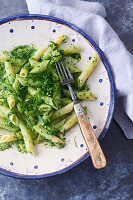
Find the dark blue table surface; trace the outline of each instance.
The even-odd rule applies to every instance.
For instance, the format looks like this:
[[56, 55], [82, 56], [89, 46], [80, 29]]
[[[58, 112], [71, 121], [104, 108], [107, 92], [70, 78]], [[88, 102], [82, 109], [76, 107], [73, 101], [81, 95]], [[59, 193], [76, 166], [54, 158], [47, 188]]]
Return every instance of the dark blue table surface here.
[[[117, 123], [113, 120], [107, 134], [104, 139], [102, 143], [102, 147], [107, 159], [108, 163], [107, 167], [105, 169], [98, 171], [93, 168], [91, 162], [90, 158], [85, 161], [78, 166], [69, 171], [64, 174], [48, 178], [35, 180], [28, 180], [16, 179], [0, 175], [0, 200], [68, 200], [133, 200], [133, 140], [127, 140], [124, 135]], [[133, 54], [133, 33], [132, 29], [133, 25], [133, 0], [94, 0], [103, 3], [106, 8], [107, 14], [107, 20], [117, 33], [129, 51]], [[0, 0], [0, 18], [18, 14], [25, 14], [29, 12], [26, 5], [25, 0]]]

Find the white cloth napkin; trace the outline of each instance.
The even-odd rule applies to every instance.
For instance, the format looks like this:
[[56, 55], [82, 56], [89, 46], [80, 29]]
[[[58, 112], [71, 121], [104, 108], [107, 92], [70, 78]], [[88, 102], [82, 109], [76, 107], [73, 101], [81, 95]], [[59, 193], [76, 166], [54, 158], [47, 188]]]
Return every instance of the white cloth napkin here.
[[111, 67], [115, 83], [116, 91], [116, 105], [114, 115], [115, 120], [116, 120], [123, 130], [125, 134], [128, 139], [133, 139], [133, 105], [132, 107], [133, 101], [133, 56], [128, 52], [123, 44], [117, 35], [104, 18], [106, 17], [106, 13], [105, 9], [101, 3], [93, 2], [88, 2], [77, 0], [27, 0], [28, 9], [30, 14], [43, 14], [57, 17], [65, 20], [75, 25], [85, 32], [89, 36], [94, 40], [101, 49], [105, 55]]

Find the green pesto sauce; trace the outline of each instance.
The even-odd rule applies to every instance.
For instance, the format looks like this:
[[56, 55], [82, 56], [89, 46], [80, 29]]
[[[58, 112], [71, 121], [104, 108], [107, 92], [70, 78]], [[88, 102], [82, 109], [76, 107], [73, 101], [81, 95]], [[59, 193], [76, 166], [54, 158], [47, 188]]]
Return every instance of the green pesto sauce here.
[[10, 55], [16, 58], [27, 60], [28, 60], [36, 49], [35, 49], [33, 45], [32, 46], [26, 45], [22, 45], [14, 47], [12, 51], [11, 50]]
[[45, 139], [46, 144], [45, 142], [44, 146], [48, 146], [53, 147], [55, 146], [60, 149], [64, 147], [65, 145], [65, 140], [64, 138], [64, 143], [59, 144], [61, 143], [53, 143], [51, 140]]
[[79, 53], [75, 53], [77, 54], [72, 54], [71, 57], [76, 60], [77, 60], [78, 63], [81, 59], [81, 54]]
[[49, 47], [54, 48], [52, 49], [57, 49], [58, 48], [58, 44], [52, 41], [50, 41]]
[[27, 153], [26, 147], [24, 143], [24, 140], [17, 140], [15, 143], [15, 145], [18, 151], [22, 153]]
[[30, 80], [31, 76], [34, 83], [35, 82], [37, 81], [39, 86], [39, 95], [52, 96], [54, 86], [56, 81], [51, 71], [47, 70], [43, 71], [45, 72], [29, 75], [28, 77]]
[[5, 70], [4, 63], [0, 63], [0, 83], [1, 83], [5, 74]]
[[90, 90], [90, 89], [87, 83], [82, 86], [82, 88], [79, 88], [77, 83], [78, 81], [77, 82], [79, 75], [80, 77], [81, 72], [79, 72], [74, 74], [73, 73], [73, 77], [75, 81], [73, 82], [72, 86], [74, 90], [78, 91], [87, 90], [85, 91], [89, 90]]
[[12, 147], [14, 144], [14, 142], [9, 142], [11, 143], [4, 143], [0, 144], [0, 151], [3, 151], [7, 149], [12, 148]]
[[[60, 132], [59, 128], [55, 128], [54, 124], [52, 123], [51, 116], [53, 112], [61, 107], [61, 100], [64, 96], [63, 92], [64, 86], [61, 85], [59, 78], [56, 72], [55, 64], [50, 65], [51, 60], [53, 63], [53, 57], [59, 56], [58, 54], [53, 56], [51, 52], [52, 58], [49, 59], [47, 69], [42, 72], [36, 73], [28, 73], [28, 75], [25, 79], [24, 86], [22, 84], [16, 93], [12, 86], [13, 82], [12, 83], [8, 82], [6, 78], [4, 77], [5, 73], [5, 67], [3, 63], [0, 63], [0, 83], [2, 86], [3, 93], [11, 92], [13, 94], [16, 101], [16, 105], [19, 103], [20, 109], [21, 107], [22, 113], [18, 112], [17, 106], [15, 106], [9, 114], [6, 120], [7, 122], [7, 126], [14, 128], [14, 126], [9, 119], [9, 117], [12, 113], [17, 114], [18, 118], [23, 120], [27, 129], [31, 131], [31, 136], [34, 136], [35, 133], [33, 129], [34, 124], [41, 122], [42, 126], [47, 130], [47, 134], [56, 136], [60, 138]], [[7, 53], [9, 57], [7, 60], [13, 64], [12, 66], [24, 67], [30, 71], [32, 67], [29, 62], [29, 59], [33, 54], [36, 50], [34, 46], [25, 45], [21, 45], [14, 48], [11, 52]], [[13, 145], [15, 145], [19, 152], [27, 153], [25, 145], [23, 139], [17, 141], [9, 143], [0, 144], [0, 151], [4, 151], [6, 149], [12, 148]], [[25, 99], [28, 92], [28, 86], [32, 86], [36, 90], [38, 91], [36, 95], [31, 96], [27, 102]], [[54, 143], [49, 140], [45, 140], [51, 146], [55, 146], [58, 148], [63, 148], [65, 145], [65, 137], [63, 140], [63, 144], [58, 143]], [[74, 62], [76, 63], [81, 59], [81, 54], [74, 54], [68, 57]], [[76, 73], [72, 75], [74, 76], [75, 81], [72, 86], [73, 86], [74, 90], [81, 90], [77, 85], [77, 79], [80, 73]], [[46, 104], [50, 106], [50, 110], [42, 110], [38, 108], [42, 104]], [[58, 48], [58, 44], [57, 44], [50, 40], [50, 47], [54, 50]], [[57, 50], [62, 56], [63, 50]], [[77, 146], [76, 137], [74, 138], [75, 146]], [[83, 85], [82, 90], [88, 87]], [[43, 57], [42, 55], [41, 61], [43, 61]], [[31, 80], [33, 81], [31, 84]], [[40, 140], [42, 139], [40, 136]], [[16, 135], [17, 138], [17, 132]], [[3, 102], [6, 103], [8, 102]]]

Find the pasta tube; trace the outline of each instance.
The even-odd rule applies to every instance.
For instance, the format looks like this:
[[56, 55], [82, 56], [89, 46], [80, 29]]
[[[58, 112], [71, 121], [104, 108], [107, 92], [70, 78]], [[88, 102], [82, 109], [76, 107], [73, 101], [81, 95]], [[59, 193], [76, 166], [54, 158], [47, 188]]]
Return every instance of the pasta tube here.
[[44, 53], [48, 48], [48, 46], [44, 46], [46, 47], [41, 47], [38, 49], [36, 50], [38, 51], [35, 51], [32, 57], [34, 60], [38, 61]]
[[38, 81], [34, 81], [30, 78], [31, 79], [27, 79], [25, 76], [25, 78], [21, 77], [18, 75], [17, 74], [16, 78], [19, 82], [21, 85], [26, 86], [30, 86], [28, 85], [33, 86], [39, 86], [39, 82]]
[[[87, 90], [83, 90], [81, 91], [74, 91], [76, 95], [79, 100], [92, 101], [96, 100], [97, 99], [95, 95], [89, 90], [85, 91]], [[69, 90], [65, 89], [63, 91], [65, 95], [66, 96], [71, 97], [70, 92]]]
[[75, 92], [77, 96], [77, 97], [79, 100], [83, 100], [87, 101], [90, 100], [88, 101], [93, 101], [97, 99], [95, 95], [89, 90], [87, 91], [77, 91]]
[[1, 56], [0, 54], [0, 62], [5, 62], [8, 56], [6, 54], [2, 54]]
[[81, 88], [83, 86], [87, 79], [91, 74], [95, 68], [97, 64], [97, 55], [94, 55], [90, 61], [89, 61], [84, 70], [78, 78], [77, 82], [78, 80], [78, 86]]
[[38, 109], [39, 110], [45, 113], [48, 112], [48, 114], [51, 110], [51, 106], [50, 106], [46, 104], [41, 104]]
[[38, 73], [43, 71], [46, 70], [48, 65], [49, 65], [50, 61], [48, 60], [43, 60], [43, 61], [29, 72], [30, 73]]
[[62, 127], [65, 123], [66, 120], [64, 119], [60, 121], [53, 126], [58, 129], [58, 128]]
[[74, 46], [72, 45], [66, 48], [62, 49], [63, 54], [65, 55], [69, 55], [77, 53], [80, 53], [82, 51], [80, 47], [78, 46]]
[[2, 136], [0, 139], [0, 145], [2, 143], [6, 143], [15, 141], [21, 139], [22, 139], [22, 135], [21, 132], [17, 132], [19, 133], [14, 134], [16, 133], [12, 133], [3, 135]]
[[27, 70], [25, 67], [23, 67], [20, 72], [20, 77], [21, 77], [25, 78], [28, 74], [29, 70], [28, 72], [28, 68]]
[[78, 73], [76, 72], [81, 72], [81, 70], [73, 65], [74, 64], [71, 64], [67, 62], [67, 66], [69, 69], [71, 74]]
[[0, 105], [2, 105], [5, 101], [5, 99], [4, 98], [0, 98]]
[[37, 94], [38, 94], [38, 90], [37, 90], [32, 87], [28, 87], [28, 93], [33, 96]]
[[32, 68], [33, 68], [39, 65], [39, 62], [38, 62], [32, 58], [30, 58], [29, 61], [30, 64]]
[[13, 70], [15, 74], [19, 73], [22, 67], [14, 65], [12, 65]]
[[20, 87], [20, 83], [18, 79], [16, 78], [13, 84], [13, 89], [17, 92]]
[[[47, 104], [56, 109], [58, 108], [53, 98], [46, 96], [42, 96], [40, 97], [43, 101], [44, 99], [45, 104]], [[31, 87], [28, 87], [28, 90], [29, 94], [33, 96], [38, 94], [38, 90], [35, 89]]]
[[61, 127], [60, 132], [64, 133], [66, 131], [70, 129], [76, 124], [77, 124], [78, 120], [77, 119], [76, 114], [75, 114], [71, 115], [71, 116], [63, 126]]
[[12, 93], [8, 93], [7, 97], [7, 101], [10, 109], [14, 108], [15, 104], [16, 100], [15, 102], [15, 98], [13, 94]]
[[64, 106], [72, 102], [72, 100], [68, 98], [61, 98], [61, 105]]
[[6, 73], [10, 82], [12, 83], [15, 79], [15, 74], [12, 67], [11, 63], [10, 63], [7, 61], [5, 61], [5, 67]]
[[54, 112], [51, 118], [53, 120], [54, 120], [68, 113], [72, 112], [72, 111], [74, 107], [74, 105], [72, 101], [71, 103]]
[[64, 143], [61, 139], [54, 135], [51, 135], [47, 133], [48, 131], [44, 128], [38, 125], [36, 125], [32, 128], [34, 128], [36, 132], [37, 132], [41, 135], [46, 139], [49, 140], [54, 143]]
[[59, 61], [62, 57], [62, 56], [60, 53], [58, 56], [52, 57], [52, 60], [44, 60], [38, 65], [29, 72], [32, 73], [39, 73], [47, 69], [47, 67], [52, 65], [54, 63], [59, 62]]
[[[4, 113], [7, 118], [9, 114], [9, 118], [11, 122], [15, 125], [19, 124], [18, 123], [18, 119], [16, 115], [14, 114], [12, 114], [11, 110], [9, 110], [11, 109], [5, 106], [0, 105], [0, 110]], [[10, 114], [11, 112], [11, 116]]]
[[29, 131], [21, 120], [19, 120], [19, 127], [21, 131], [23, 137], [27, 152], [33, 154], [31, 155], [35, 155], [35, 150], [32, 140], [30, 133], [30, 131]]
[[48, 48], [45, 52], [43, 56], [44, 59], [49, 59], [50, 57], [50, 55], [52, 51], [53, 50], [61, 45], [61, 44], [66, 38], [66, 36], [65, 35], [61, 35], [57, 37], [57, 39], [56, 37], [54, 41]]
[[[18, 127], [14, 126], [14, 125], [10, 126], [7, 123], [6, 119], [1, 116], [1, 114], [0, 114], [1, 117], [0, 117], [0, 128], [2, 128], [11, 131], [11, 132], [15, 132], [18, 131], [19, 129]], [[1, 113], [1, 112], [0, 112]]]

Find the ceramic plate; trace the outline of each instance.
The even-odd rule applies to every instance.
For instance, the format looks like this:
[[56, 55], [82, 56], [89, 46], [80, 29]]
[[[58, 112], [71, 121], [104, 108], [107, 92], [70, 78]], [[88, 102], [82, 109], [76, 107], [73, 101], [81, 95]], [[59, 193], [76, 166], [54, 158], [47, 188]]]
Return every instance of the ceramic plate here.
[[[83, 70], [86, 64], [95, 52], [98, 56], [98, 65], [97, 67], [89, 79], [88, 82], [93, 93], [97, 96], [97, 100], [92, 102], [84, 102], [83, 104], [88, 107], [88, 115], [94, 130], [97, 136], [100, 140], [104, 137], [107, 130], [111, 121], [112, 116], [114, 107], [114, 89], [112, 77], [108, 63], [106, 59], [101, 51], [95, 43], [83, 32], [76, 27], [71, 24], [60, 19], [48, 16], [40, 15], [24, 15], [7, 18], [0, 20], [0, 54], [5, 50], [11, 50], [14, 46], [28, 44], [33, 44], [37, 47], [48, 45], [48, 41], [53, 39], [57, 36], [63, 34], [68, 35], [67, 43], [62, 45], [62, 47], [68, 46], [72, 44], [80, 46], [83, 50], [81, 54], [82, 60], [78, 63], [78, 67]], [[38, 178], [56, 175], [66, 171], [70, 169], [80, 163], [89, 156], [87, 148], [82, 136], [78, 125], [67, 132], [66, 137], [66, 144], [65, 148], [61, 149], [54, 148], [46, 148], [43, 144], [37, 145], [37, 154], [35, 157], [28, 154], [22, 154], [18, 152], [15, 148], [0, 152], [0, 173], [10, 176], [21, 178]], [[0, 130], [0, 135], [7, 131]]]

